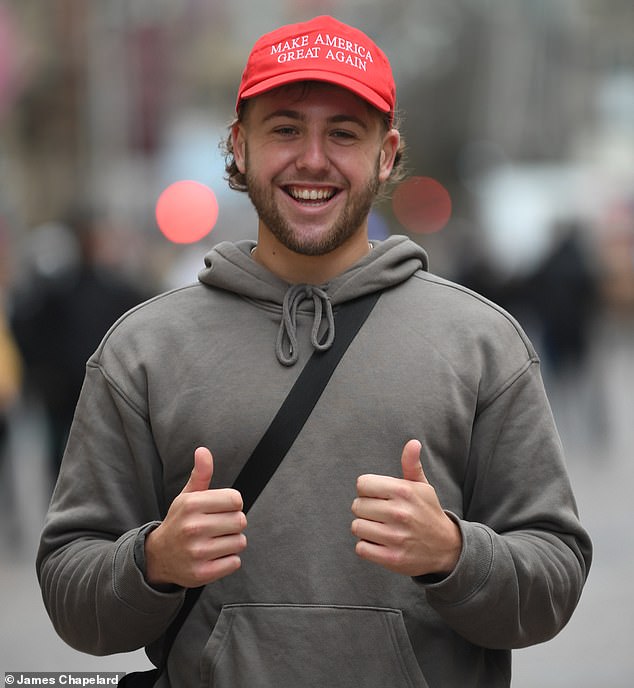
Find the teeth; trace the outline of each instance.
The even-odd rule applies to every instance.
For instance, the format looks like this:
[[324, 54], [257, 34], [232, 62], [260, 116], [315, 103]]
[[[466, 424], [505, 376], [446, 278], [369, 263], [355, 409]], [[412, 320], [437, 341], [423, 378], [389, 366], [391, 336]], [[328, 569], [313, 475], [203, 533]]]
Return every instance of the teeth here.
[[289, 190], [291, 195], [297, 200], [314, 201], [320, 201], [329, 199], [334, 195], [334, 191], [331, 189], [328, 190], [324, 189], [302, 189], [290, 188]]

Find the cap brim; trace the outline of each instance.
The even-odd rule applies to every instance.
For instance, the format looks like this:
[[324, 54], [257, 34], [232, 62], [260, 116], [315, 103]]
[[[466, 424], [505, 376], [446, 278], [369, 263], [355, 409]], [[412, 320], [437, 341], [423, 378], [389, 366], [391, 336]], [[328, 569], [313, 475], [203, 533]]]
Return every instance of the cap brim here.
[[356, 80], [340, 74], [336, 74], [323, 70], [304, 70], [296, 73], [291, 72], [264, 80], [252, 87], [246, 89], [239, 94], [238, 105], [244, 99], [256, 96], [285, 85], [302, 81], [321, 81], [345, 88], [365, 100], [378, 110], [384, 113], [390, 113], [392, 109], [389, 103], [376, 92]]

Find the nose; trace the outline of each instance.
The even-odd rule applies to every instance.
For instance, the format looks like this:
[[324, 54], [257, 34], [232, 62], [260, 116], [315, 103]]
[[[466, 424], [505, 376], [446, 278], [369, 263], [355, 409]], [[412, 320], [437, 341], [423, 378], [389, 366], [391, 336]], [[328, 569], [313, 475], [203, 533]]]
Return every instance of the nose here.
[[328, 168], [329, 162], [326, 146], [323, 136], [316, 132], [312, 133], [306, 133], [303, 139], [296, 161], [296, 165], [298, 169], [306, 170], [314, 173], [322, 171]]

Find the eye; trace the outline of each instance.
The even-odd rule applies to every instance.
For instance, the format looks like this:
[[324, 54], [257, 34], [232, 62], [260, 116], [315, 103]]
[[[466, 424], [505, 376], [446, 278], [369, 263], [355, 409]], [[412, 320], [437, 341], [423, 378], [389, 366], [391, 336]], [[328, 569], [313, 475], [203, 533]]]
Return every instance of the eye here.
[[274, 131], [275, 134], [282, 137], [289, 137], [293, 136], [297, 133], [297, 129], [290, 125], [282, 125], [275, 128]]
[[335, 139], [341, 143], [350, 143], [360, 139], [356, 132], [348, 129], [336, 129], [331, 132], [331, 137]]

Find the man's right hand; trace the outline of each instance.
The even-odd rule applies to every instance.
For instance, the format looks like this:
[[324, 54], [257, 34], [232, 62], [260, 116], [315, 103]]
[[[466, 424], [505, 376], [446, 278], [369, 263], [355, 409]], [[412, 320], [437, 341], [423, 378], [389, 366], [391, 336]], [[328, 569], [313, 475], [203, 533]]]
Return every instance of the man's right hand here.
[[243, 532], [247, 524], [246, 516], [242, 511], [243, 502], [240, 493], [233, 489], [209, 489], [213, 473], [213, 460], [210, 450], [200, 446], [194, 453], [194, 467], [187, 483], [180, 494], [173, 501], [163, 522], [147, 536], [145, 543], [146, 579], [152, 585], [175, 584], [184, 587], [197, 587], [220, 579], [236, 571], [241, 565], [240, 553], [246, 548], [246, 537]]

